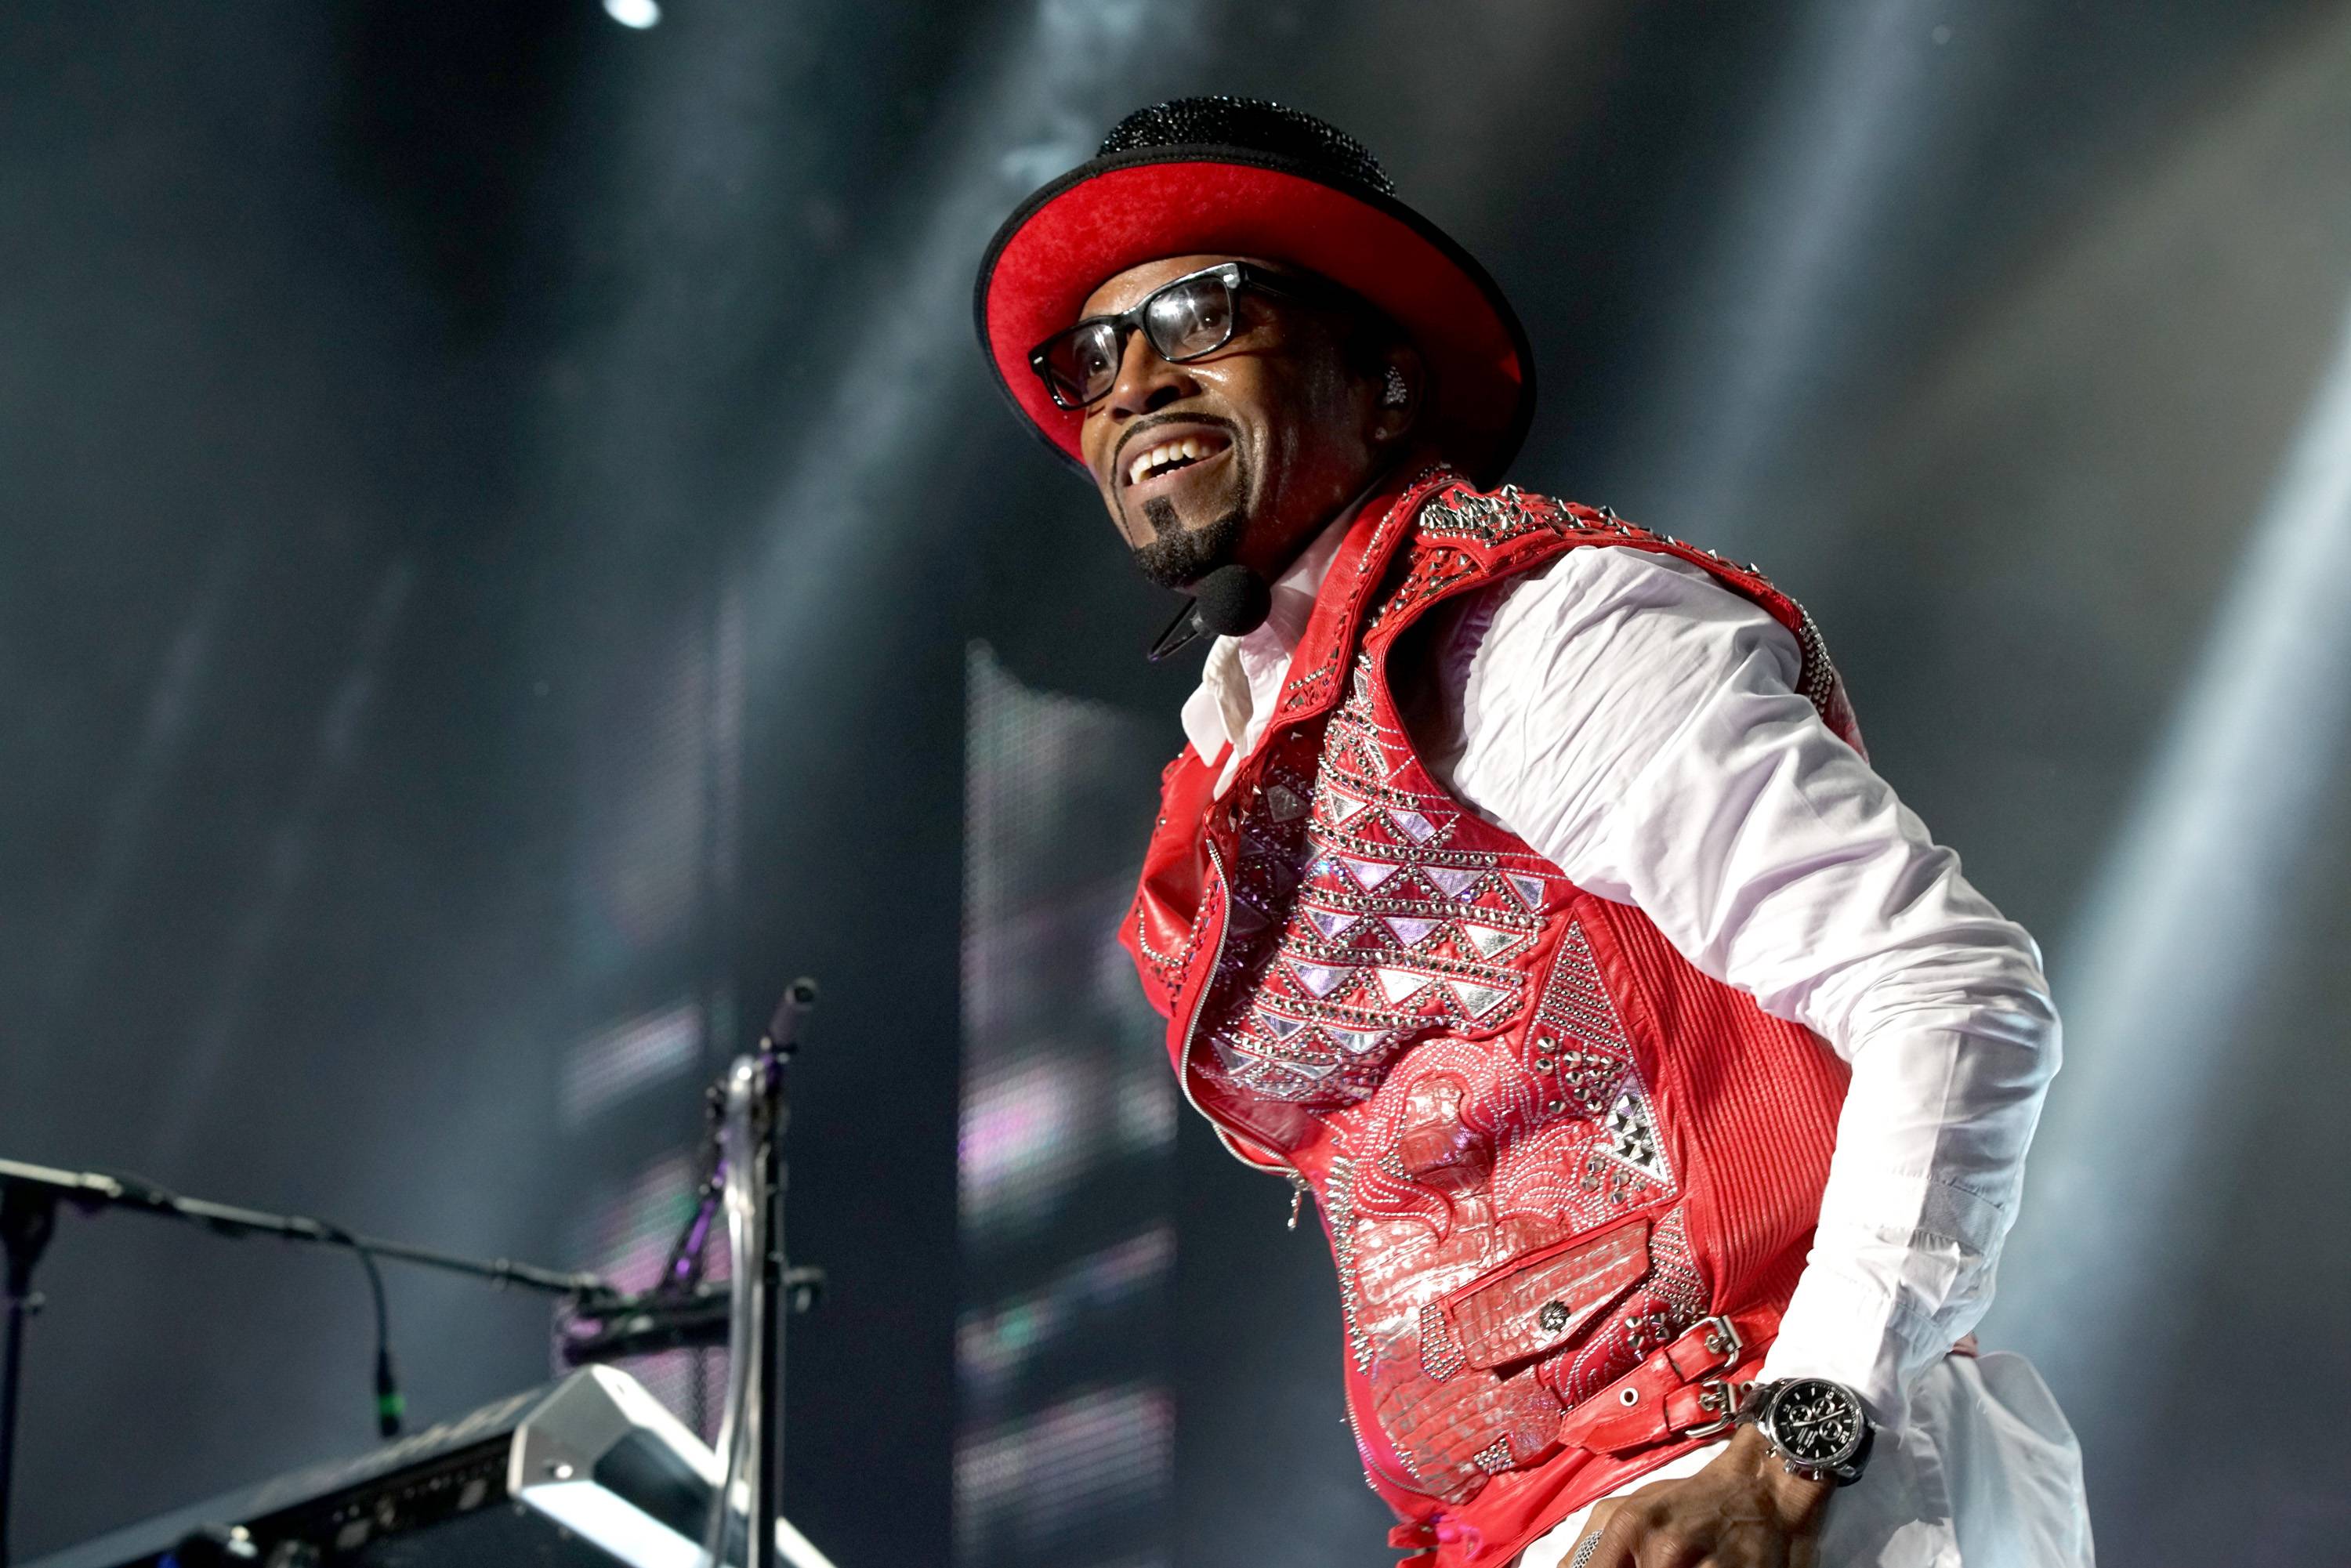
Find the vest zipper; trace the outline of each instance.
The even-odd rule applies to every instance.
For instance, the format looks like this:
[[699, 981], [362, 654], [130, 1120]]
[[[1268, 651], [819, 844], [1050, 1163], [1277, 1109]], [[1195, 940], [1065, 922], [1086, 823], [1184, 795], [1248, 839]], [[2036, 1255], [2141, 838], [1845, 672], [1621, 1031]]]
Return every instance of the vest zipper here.
[[[1235, 1158], [1254, 1171], [1285, 1175], [1292, 1185], [1292, 1224], [1293, 1228], [1309, 1184], [1296, 1168], [1285, 1162], [1279, 1174], [1240, 1154], [1221, 1123], [1200, 1104], [1189, 1088], [1189, 1064], [1208, 989], [1214, 984], [1230, 929], [1233, 895], [1219, 854], [1212, 841], [1203, 841], [1227, 903], [1226, 919], [1211, 958], [1211, 967], [1200, 998], [1190, 1017], [1178, 1062], [1179, 1088], [1193, 1109], [1209, 1123], [1221, 1143]], [[1373, 1458], [1361, 1434], [1351, 1392], [1342, 1401], [1343, 1416], [1358, 1451], [1369, 1469]], [[1383, 1470], [1382, 1476], [1389, 1484], [1411, 1495], [1435, 1497], [1416, 1486], [1401, 1482]], [[1343, 1278], [1338, 1283], [1343, 1292], [1353, 1288], [1352, 1282]]]
[[[1354, 1402], [1350, 1391], [1343, 1389], [1343, 1415], [1368, 1478], [1375, 1468], [1375, 1460], [1364, 1438], [1354, 1410]], [[1379, 1479], [1399, 1490], [1414, 1496], [1437, 1498], [1438, 1494], [1423, 1490], [1419, 1486], [1398, 1480], [1383, 1467], [1378, 1467]]]

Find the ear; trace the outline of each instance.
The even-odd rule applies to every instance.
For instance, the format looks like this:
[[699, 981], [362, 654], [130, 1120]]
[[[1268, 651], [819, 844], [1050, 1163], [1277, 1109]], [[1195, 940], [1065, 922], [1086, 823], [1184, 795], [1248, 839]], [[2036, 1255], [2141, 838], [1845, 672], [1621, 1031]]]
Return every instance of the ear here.
[[1426, 382], [1425, 362], [1416, 348], [1401, 341], [1389, 347], [1382, 356], [1383, 367], [1375, 391], [1371, 438], [1376, 445], [1390, 446], [1401, 441], [1416, 425], [1425, 399]]

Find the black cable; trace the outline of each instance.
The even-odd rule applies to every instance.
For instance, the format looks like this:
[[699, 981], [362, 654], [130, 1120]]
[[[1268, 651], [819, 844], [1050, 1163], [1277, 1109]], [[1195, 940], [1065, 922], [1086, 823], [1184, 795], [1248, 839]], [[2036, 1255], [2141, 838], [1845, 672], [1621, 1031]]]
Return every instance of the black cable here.
[[379, 1264], [372, 1249], [350, 1230], [325, 1221], [316, 1221], [325, 1232], [350, 1249], [363, 1266], [370, 1285], [374, 1311], [376, 1335], [374, 1382], [376, 1423], [380, 1437], [388, 1440], [401, 1436], [405, 1400], [398, 1386], [391, 1354], [387, 1299]]
[[[405, 1399], [399, 1389], [391, 1352], [387, 1295], [374, 1249], [356, 1234], [342, 1226], [311, 1217], [288, 1216], [293, 1222], [349, 1249], [360, 1261], [367, 1277], [372, 1301], [376, 1336], [373, 1385], [376, 1424], [379, 1435], [388, 1441], [402, 1433]], [[186, 1199], [155, 1183], [129, 1173], [112, 1173], [116, 1180], [138, 1190], [151, 1203], [188, 1211]], [[253, 1231], [236, 1223], [208, 1219], [206, 1227], [224, 1236], [241, 1237]]]

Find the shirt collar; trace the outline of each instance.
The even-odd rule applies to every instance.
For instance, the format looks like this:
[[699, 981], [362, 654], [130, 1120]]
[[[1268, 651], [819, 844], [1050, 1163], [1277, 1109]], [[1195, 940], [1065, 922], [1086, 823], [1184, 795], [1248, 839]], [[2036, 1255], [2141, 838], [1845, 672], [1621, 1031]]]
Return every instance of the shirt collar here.
[[1219, 636], [1209, 649], [1200, 684], [1183, 706], [1182, 718], [1187, 739], [1204, 761], [1211, 761], [1247, 733], [1253, 710], [1252, 678], [1283, 667], [1305, 632], [1323, 582], [1363, 501], [1360, 497], [1321, 530], [1270, 587], [1269, 616], [1260, 626], [1241, 637]]

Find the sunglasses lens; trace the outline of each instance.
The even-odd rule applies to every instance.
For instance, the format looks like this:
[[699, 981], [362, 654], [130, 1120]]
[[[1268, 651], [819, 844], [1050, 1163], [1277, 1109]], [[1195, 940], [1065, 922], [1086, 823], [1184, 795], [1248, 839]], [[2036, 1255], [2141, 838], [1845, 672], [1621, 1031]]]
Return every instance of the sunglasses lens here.
[[1064, 406], [1080, 407], [1102, 396], [1115, 381], [1118, 366], [1116, 329], [1108, 323], [1087, 323], [1060, 336], [1046, 346], [1042, 366], [1050, 387]]
[[1233, 330], [1234, 303], [1231, 292], [1220, 277], [1188, 279], [1152, 296], [1145, 308], [1145, 329], [1154, 347], [1171, 362], [1197, 358], [1224, 344]]
[[[1235, 293], [1221, 276], [1182, 280], [1150, 296], [1141, 308], [1147, 340], [1164, 359], [1178, 362], [1201, 357], [1224, 344], [1234, 331]], [[1085, 322], [1047, 342], [1036, 363], [1055, 400], [1064, 408], [1083, 408], [1105, 395], [1117, 382], [1124, 335], [1114, 319]]]

